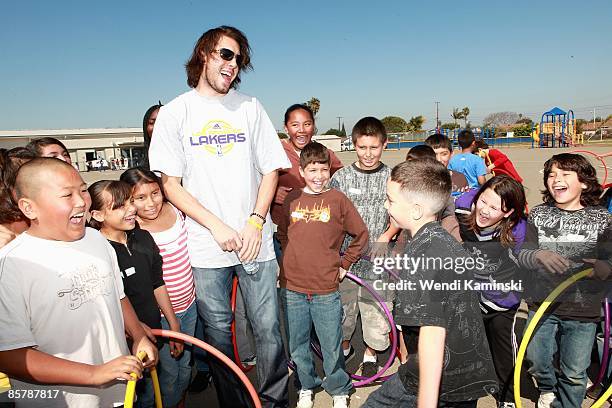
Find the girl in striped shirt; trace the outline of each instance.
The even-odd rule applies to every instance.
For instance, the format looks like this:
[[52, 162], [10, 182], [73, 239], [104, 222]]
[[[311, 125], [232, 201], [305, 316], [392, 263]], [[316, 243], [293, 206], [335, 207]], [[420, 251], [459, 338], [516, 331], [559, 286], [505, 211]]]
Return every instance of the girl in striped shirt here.
[[[187, 234], [184, 215], [165, 199], [160, 179], [153, 172], [140, 168], [133, 168], [124, 172], [119, 178], [132, 186], [132, 193], [137, 212], [137, 219], [141, 228], [149, 232], [158, 246], [163, 260], [163, 276], [173, 309], [180, 323], [181, 331], [190, 336], [194, 335], [197, 317], [194, 280], [187, 245]], [[189, 364], [191, 357], [191, 350], [186, 346], [182, 355], [176, 355], [166, 344], [161, 348], [158, 368], [161, 372], [160, 383], [164, 406], [170, 407], [179, 404], [183, 399], [191, 377], [191, 368]], [[168, 330], [168, 321], [162, 315], [162, 328]]]

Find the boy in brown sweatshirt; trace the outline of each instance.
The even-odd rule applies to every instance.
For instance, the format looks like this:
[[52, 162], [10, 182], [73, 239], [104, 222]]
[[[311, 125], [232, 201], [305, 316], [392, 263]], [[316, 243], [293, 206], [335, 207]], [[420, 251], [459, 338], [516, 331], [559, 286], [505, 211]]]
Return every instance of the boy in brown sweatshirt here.
[[[335, 408], [348, 407], [348, 393], [352, 388], [351, 380], [345, 370], [345, 364], [341, 346], [342, 336], [341, 324], [342, 308], [338, 287], [348, 268], [359, 259], [368, 242], [367, 228], [354, 206], [343, 193], [327, 187], [330, 176], [330, 160], [328, 150], [318, 142], [310, 142], [302, 151], [300, 158], [300, 172], [307, 186], [302, 190], [294, 190], [286, 197], [277, 234], [281, 244], [283, 255], [281, 265], [280, 283], [281, 287], [280, 297], [286, 316], [290, 356], [296, 365], [299, 378], [302, 385], [297, 406], [301, 408], [313, 407], [312, 390], [321, 385], [333, 398]], [[313, 323], [321, 345], [325, 380], [321, 381], [315, 372], [309, 345], [311, 330]], [[346, 233], [354, 237], [344, 254], [339, 253]]]

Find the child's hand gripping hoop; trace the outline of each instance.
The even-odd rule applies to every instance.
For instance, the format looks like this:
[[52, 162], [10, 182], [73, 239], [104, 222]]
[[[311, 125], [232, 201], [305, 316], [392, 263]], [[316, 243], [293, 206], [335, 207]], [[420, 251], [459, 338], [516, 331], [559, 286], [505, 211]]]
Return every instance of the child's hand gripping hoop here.
[[[124, 408], [132, 408], [134, 400], [137, 377], [135, 373], [131, 373], [132, 380], [128, 381], [124, 403]], [[149, 369], [153, 383], [155, 399], [155, 404], [156, 408], [163, 408], [162, 404], [160, 388], [156, 369], [154, 366]], [[137, 358], [141, 360], [141, 362], [145, 360], [147, 356], [146, 352], [140, 350], [137, 354]]]

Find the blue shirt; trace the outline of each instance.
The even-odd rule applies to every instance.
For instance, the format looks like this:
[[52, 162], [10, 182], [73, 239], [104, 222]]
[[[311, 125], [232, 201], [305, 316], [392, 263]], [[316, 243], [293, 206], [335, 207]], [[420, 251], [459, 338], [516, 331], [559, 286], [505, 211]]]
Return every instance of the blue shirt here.
[[471, 189], [472, 188], [479, 188], [478, 176], [484, 176], [486, 173], [486, 169], [483, 158], [470, 153], [462, 153], [453, 155], [448, 165], [448, 169], [454, 171], [464, 174]]

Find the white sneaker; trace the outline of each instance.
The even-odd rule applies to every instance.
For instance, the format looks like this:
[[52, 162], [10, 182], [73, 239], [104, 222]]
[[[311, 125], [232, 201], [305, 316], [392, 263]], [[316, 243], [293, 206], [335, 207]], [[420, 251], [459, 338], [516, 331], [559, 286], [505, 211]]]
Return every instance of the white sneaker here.
[[516, 408], [516, 407], [515, 403], [511, 402], [501, 402], [498, 404], [498, 408]]
[[555, 400], [556, 398], [554, 393], [552, 392], [548, 392], [544, 393], [541, 393], [539, 399], [538, 398], [537, 408], [550, 408]]
[[312, 390], [303, 390], [303, 389], [299, 391], [298, 403], [297, 401], [297, 403], [296, 408], [311, 408], [313, 407]]
[[333, 408], [348, 408], [349, 404], [349, 396], [347, 395], [339, 395], [333, 397]]

